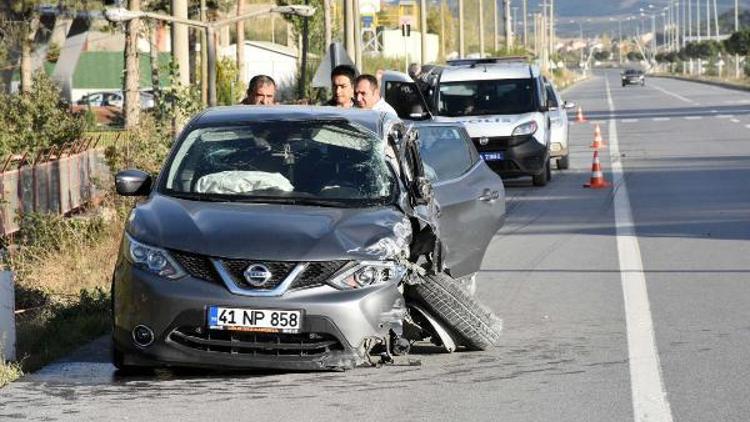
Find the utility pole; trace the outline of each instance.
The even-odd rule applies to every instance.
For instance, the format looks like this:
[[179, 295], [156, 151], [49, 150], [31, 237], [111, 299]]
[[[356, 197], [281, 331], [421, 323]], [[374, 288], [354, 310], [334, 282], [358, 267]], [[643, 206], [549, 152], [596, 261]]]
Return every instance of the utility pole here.
[[706, 19], [707, 35], [707, 39], [710, 40], [711, 38], [711, 17], [710, 0], [706, 0]]
[[354, 60], [356, 60], [356, 56], [354, 46], [355, 41], [354, 36], [354, 0], [343, 0], [344, 12], [344, 46], [348, 56]]
[[506, 43], [506, 53], [510, 53], [513, 47], [512, 29], [510, 25], [510, 14], [511, 0], [503, 0], [504, 4], [504, 23]]
[[[737, 32], [739, 31], [739, 0], [735, 0], [734, 21], [734, 31]], [[734, 60], [735, 64], [735, 78], [739, 79], [740, 75], [739, 58], [738, 54], [735, 54]]]
[[324, 18], [325, 48], [327, 52], [332, 41], [332, 28], [331, 5], [331, 0], [323, 0], [324, 10]]
[[[179, 83], [184, 87], [190, 86], [189, 44], [188, 39], [188, 28], [185, 24], [172, 23], [172, 51], [175, 64], [176, 63], [179, 74]], [[172, 17], [183, 19], [188, 19], [188, 0], [172, 0]], [[210, 39], [206, 42], [213, 43]]]
[[[245, 60], [244, 53], [245, 51], [244, 46], [245, 42], [244, 31], [244, 22], [239, 20], [236, 24], [236, 64], [238, 72], [237, 82], [240, 92], [245, 89], [245, 85], [247, 82], [245, 76]], [[237, 16], [243, 15], [243, 6], [244, 0], [237, 0]]]
[[618, 18], [618, 64], [621, 65], [622, 63], [622, 31], [621, 18]]
[[718, 20], [718, 15], [717, 4], [716, 0], [713, 0], [714, 24], [715, 22], [715, 34], [718, 38], [720, 36], [720, 32]]
[[554, 10], [554, 0], [550, 0], [549, 7], [549, 47], [548, 51], [551, 57], [555, 50], [554, 46], [555, 44], [555, 28], [554, 23], [555, 19]]
[[[201, 100], [203, 105], [208, 104], [208, 61], [207, 46], [208, 40], [205, 31], [201, 31], [200, 35], [201, 49]], [[206, 0], [200, 0], [200, 18], [201, 22], [207, 22], [207, 11]]]
[[[493, 25], [494, 31], [493, 29], [494, 39], [494, 52], [498, 51], [499, 47], [498, 14], [498, 6], [497, 4], [498, 0], [493, 0]], [[481, 14], [481, 9], [480, 12]]]
[[485, 45], [484, 40], [484, 26], [483, 15], [484, 17], [483, 8], [483, 0], [478, 0], [479, 20], [479, 51], [480, 57], [484, 57], [484, 49]]
[[701, 40], [701, 11], [700, 0], [696, 0], [696, 16], [697, 34], [696, 32], [697, 37], [697, 41], [700, 42]]
[[427, 48], [427, 41], [426, 43], [427, 35], [427, 0], [420, 0], [420, 66], [424, 66], [427, 62], [426, 52]]
[[352, 2], [354, 6], [353, 9], [354, 21], [353, 19], [354, 33], [354, 60], [356, 68], [361, 72], [363, 71], [362, 52], [362, 43], [361, 18], [359, 4], [359, 0], [355, 0]]
[[522, 0], [523, 22], [523, 46], [526, 47], [528, 46], [527, 23], [527, 1], [529, 0]]
[[[125, 70], [125, 83], [124, 90], [125, 96], [124, 100], [125, 128], [130, 129], [137, 127], [139, 123], [140, 107], [140, 97], [139, 90], [140, 74], [137, 42], [140, 28], [140, 19], [132, 19], [126, 24], [125, 61], [126, 65]], [[140, 0], [129, 0], [128, 4], [130, 12], [138, 12], [140, 9]]]
[[446, 54], [445, 49], [446, 51], [445, 27], [445, 20], [444, 15], [446, 11], [446, 0], [441, 0], [440, 7], [440, 20], [441, 24], [440, 35], [440, 40], [441, 44], [440, 51], [440, 55], [443, 59]]
[[464, 0], [458, 0], [459, 10], [459, 56], [463, 59], [465, 56], [465, 48], [464, 25]]

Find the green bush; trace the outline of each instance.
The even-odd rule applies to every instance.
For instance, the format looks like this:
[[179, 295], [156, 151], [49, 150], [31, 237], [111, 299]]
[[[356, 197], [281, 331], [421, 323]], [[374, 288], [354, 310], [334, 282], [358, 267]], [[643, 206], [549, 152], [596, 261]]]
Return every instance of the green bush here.
[[0, 93], [0, 156], [59, 145], [72, 141], [80, 137], [86, 127], [85, 119], [81, 116], [77, 116], [71, 113], [68, 107], [61, 102], [59, 89], [44, 72], [39, 72], [34, 75], [32, 89], [28, 94], [8, 94]]

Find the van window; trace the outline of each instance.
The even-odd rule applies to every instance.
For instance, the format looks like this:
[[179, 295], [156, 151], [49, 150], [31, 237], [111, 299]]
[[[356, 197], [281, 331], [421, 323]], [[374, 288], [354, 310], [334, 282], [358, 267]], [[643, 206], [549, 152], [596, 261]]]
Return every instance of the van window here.
[[464, 116], [508, 114], [521, 114], [535, 111], [536, 107], [534, 97], [537, 95], [533, 78], [511, 79], [453, 82], [440, 83], [439, 88], [438, 115], [451, 117]]

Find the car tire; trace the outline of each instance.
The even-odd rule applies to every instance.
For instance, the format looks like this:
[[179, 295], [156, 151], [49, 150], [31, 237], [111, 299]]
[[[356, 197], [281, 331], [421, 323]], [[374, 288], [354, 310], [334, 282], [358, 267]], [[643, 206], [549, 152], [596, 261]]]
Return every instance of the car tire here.
[[544, 186], [548, 183], [550, 174], [551, 172], [549, 159], [548, 159], [543, 170], [539, 174], [532, 176], [532, 182], [534, 186], [540, 186], [538, 187]]
[[445, 274], [429, 274], [422, 277], [421, 283], [414, 285], [406, 285], [405, 295], [424, 305], [431, 314], [442, 322], [460, 344], [471, 350], [487, 350], [496, 344], [501, 334], [502, 328], [502, 320], [495, 315], [490, 309], [480, 303], [465, 289], [452, 278]]
[[565, 155], [557, 159], [556, 163], [557, 165], [558, 170], [565, 170], [569, 169], [569, 155]]

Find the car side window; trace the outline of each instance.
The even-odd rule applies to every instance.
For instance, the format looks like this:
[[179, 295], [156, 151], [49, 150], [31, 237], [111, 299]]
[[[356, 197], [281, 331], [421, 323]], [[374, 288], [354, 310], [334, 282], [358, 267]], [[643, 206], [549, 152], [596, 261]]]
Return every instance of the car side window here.
[[479, 158], [476, 152], [467, 140], [465, 135], [460, 128], [447, 126], [427, 126], [419, 128], [420, 142], [420, 150], [425, 167], [425, 175], [433, 182], [439, 182], [454, 179], [464, 174], [471, 169]]
[[548, 102], [552, 107], [559, 107], [559, 102], [558, 104], [557, 98], [551, 85], [546, 85], [546, 90], [547, 94]]

